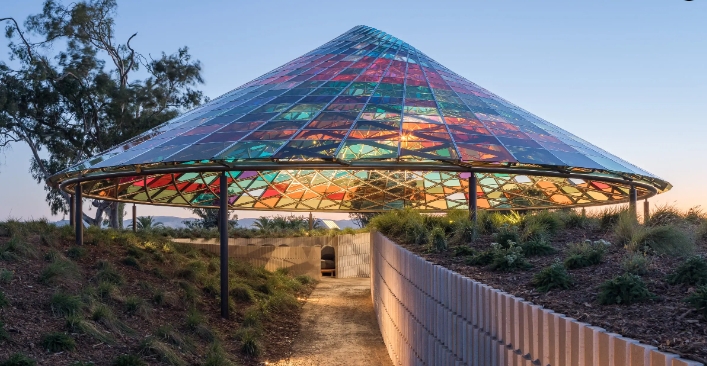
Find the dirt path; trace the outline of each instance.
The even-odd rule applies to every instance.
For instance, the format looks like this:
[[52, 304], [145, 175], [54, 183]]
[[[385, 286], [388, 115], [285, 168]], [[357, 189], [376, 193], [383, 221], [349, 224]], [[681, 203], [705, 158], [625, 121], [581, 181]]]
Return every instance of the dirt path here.
[[370, 292], [370, 278], [334, 279], [325, 277], [316, 287], [303, 307], [300, 333], [292, 344], [292, 353], [289, 359], [275, 362], [269, 365], [288, 366], [321, 365], [331, 366], [342, 365], [392, 365], [380, 333], [374, 313]]

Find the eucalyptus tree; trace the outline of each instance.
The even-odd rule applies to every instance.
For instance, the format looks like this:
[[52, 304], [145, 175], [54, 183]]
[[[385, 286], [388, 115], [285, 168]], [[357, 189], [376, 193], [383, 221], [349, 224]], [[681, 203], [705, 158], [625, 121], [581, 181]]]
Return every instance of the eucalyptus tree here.
[[[116, 0], [85, 0], [65, 4], [55, 0], [46, 0], [40, 13], [29, 16], [22, 25], [13, 17], [0, 17], [5, 24], [10, 60], [0, 62], [0, 148], [12, 143], [24, 143], [33, 151], [29, 171], [38, 182], [45, 185], [46, 199], [53, 214], [68, 211], [69, 196], [46, 182], [49, 177], [62, 170], [162, 123], [206, 100], [198, 86], [203, 83], [201, 62], [192, 58], [186, 46], [171, 54], [161, 53], [159, 57], [144, 56], [130, 44], [137, 36], [136, 32], [122, 41], [117, 40], [114, 20], [117, 13]], [[84, 221], [93, 225], [100, 225], [106, 212], [112, 227], [119, 226], [119, 204], [106, 201], [93, 201], [96, 210], [92, 217], [83, 212]]]

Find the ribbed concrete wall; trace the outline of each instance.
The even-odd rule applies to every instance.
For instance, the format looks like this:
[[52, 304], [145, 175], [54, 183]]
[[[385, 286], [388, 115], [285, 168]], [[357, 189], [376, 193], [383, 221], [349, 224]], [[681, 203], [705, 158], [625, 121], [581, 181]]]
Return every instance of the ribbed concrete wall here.
[[657, 351], [655, 348], [577, 321], [472, 280], [440, 266], [435, 265], [408, 251], [376, 232], [371, 232], [371, 288], [374, 307], [382, 334], [392, 360], [399, 365], [465, 365], [474, 366], [529, 365], [586, 366], [694, 366], [703, 364], [680, 359], [675, 355]]
[[362, 277], [365, 278], [370, 277], [370, 233], [362, 233], [360, 234], [341, 235], [336, 237], [338, 241], [334, 247], [335, 248], [336, 278], [342, 278]]

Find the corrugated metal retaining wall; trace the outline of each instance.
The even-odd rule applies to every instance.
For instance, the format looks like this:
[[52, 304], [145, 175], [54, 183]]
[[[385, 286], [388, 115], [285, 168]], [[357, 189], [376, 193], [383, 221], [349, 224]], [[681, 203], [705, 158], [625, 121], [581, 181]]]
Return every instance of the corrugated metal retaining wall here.
[[[332, 246], [335, 251], [336, 278], [370, 277], [370, 234], [366, 233], [332, 236], [276, 238], [229, 238], [229, 257], [241, 259], [258, 266], [262, 266], [271, 271], [280, 268], [287, 268], [292, 275], [306, 274], [316, 278], [321, 278], [321, 247], [326, 246]], [[186, 243], [219, 255], [219, 239], [187, 239], [179, 238], [172, 241], [182, 243]]]
[[392, 360], [399, 365], [457, 365], [484, 366], [491, 365], [614, 366], [694, 366], [703, 364], [680, 359], [675, 355], [657, 351], [655, 348], [577, 321], [497, 290], [427, 261], [402, 248], [379, 233], [371, 232], [371, 289], [374, 307], [382, 335]]

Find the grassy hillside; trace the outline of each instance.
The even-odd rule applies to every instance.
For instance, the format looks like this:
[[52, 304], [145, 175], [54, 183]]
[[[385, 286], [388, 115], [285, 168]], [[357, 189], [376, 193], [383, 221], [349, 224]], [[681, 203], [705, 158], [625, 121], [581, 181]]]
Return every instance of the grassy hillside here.
[[161, 235], [94, 229], [85, 230], [85, 246], [75, 247], [71, 227], [59, 227], [40, 221], [22, 223], [10, 221], [0, 223], [0, 365], [142, 365], [255, 365], [262, 359], [280, 359], [297, 329], [299, 312], [303, 299], [311, 292], [313, 280], [308, 277], [292, 277], [283, 272], [272, 273], [241, 262], [230, 261], [230, 295], [231, 320], [219, 318], [219, 258], [184, 245], [171, 243]]

